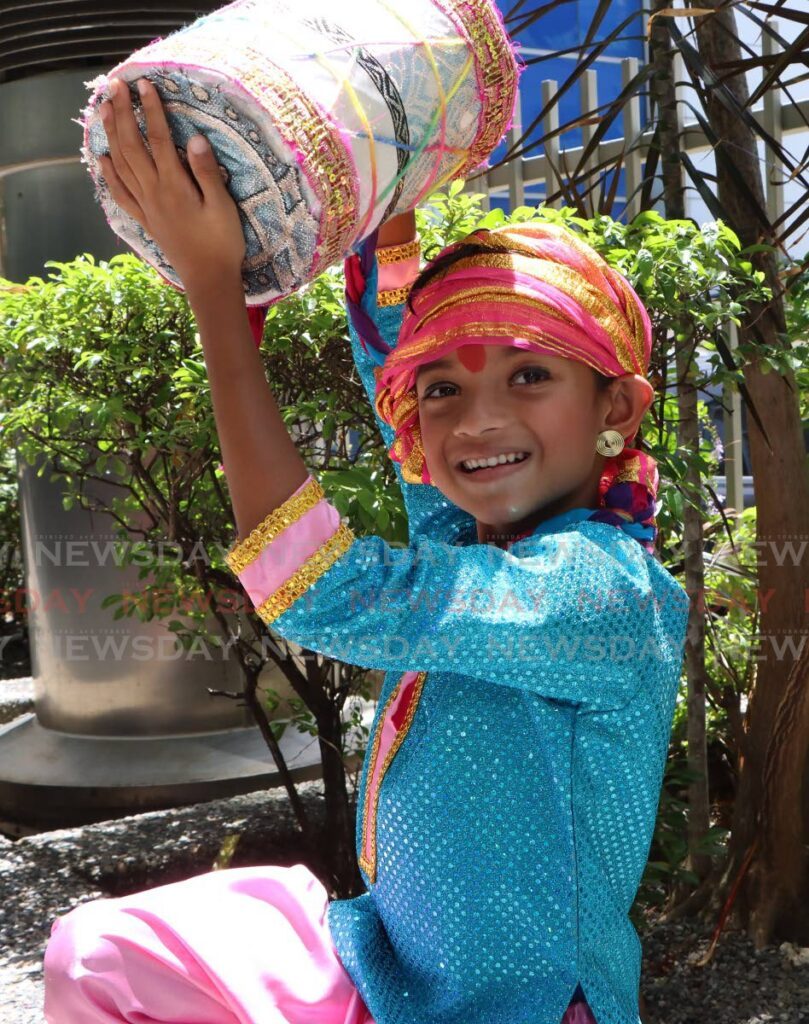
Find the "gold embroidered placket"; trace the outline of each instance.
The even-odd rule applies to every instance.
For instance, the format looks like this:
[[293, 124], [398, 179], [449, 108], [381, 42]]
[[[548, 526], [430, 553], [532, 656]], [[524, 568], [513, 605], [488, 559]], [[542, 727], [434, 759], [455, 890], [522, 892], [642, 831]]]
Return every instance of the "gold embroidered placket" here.
[[[364, 851], [369, 829], [372, 851], [371, 860], [366, 859], [362, 851], [357, 861], [373, 884], [376, 880], [377, 861], [376, 852], [376, 821], [379, 796], [385, 776], [394, 758], [411, 727], [420, 699], [427, 673], [420, 672], [414, 685], [414, 692], [403, 724], [384, 760], [380, 772], [379, 779], [374, 791], [372, 807], [368, 805], [369, 795], [366, 794], [360, 850]], [[370, 756], [368, 782], [370, 782], [378, 755], [383, 725], [389, 709], [402, 686], [401, 678], [389, 696], [382, 713], [379, 717]]]

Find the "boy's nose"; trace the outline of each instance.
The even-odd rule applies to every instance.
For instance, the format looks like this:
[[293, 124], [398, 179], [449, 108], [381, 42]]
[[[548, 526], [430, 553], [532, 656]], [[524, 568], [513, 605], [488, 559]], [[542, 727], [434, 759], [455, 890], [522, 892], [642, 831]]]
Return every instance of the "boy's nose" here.
[[457, 435], [466, 437], [478, 436], [491, 431], [507, 429], [514, 419], [505, 406], [505, 401], [485, 392], [481, 392], [475, 395], [466, 395], [460, 400], [456, 420], [452, 431]]

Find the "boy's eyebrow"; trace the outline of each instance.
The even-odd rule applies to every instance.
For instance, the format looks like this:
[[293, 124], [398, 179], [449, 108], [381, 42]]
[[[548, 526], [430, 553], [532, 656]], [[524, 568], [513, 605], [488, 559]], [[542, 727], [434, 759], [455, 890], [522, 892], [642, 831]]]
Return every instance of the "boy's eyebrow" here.
[[[417, 376], [419, 371], [426, 371], [432, 369], [438, 369], [447, 368], [452, 365], [449, 359], [444, 359], [435, 360], [421, 365], [417, 371]], [[505, 349], [505, 354], [508, 356], [531, 354], [531, 350], [513, 346], [497, 346], [498, 348]]]

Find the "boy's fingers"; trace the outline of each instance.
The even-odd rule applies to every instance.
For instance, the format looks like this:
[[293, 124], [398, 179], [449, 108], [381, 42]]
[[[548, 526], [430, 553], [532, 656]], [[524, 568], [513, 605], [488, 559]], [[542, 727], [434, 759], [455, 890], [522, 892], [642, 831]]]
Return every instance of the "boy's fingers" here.
[[110, 87], [111, 101], [115, 117], [108, 119], [115, 124], [114, 129], [119, 150], [134, 181], [129, 180], [121, 175], [121, 169], [112, 157], [117, 169], [133, 195], [138, 195], [144, 187], [154, 186], [157, 176], [155, 165], [146, 147], [135, 117], [128, 85], [120, 80], [114, 80]]
[[118, 175], [111, 159], [107, 156], [100, 156], [99, 161], [100, 167], [111, 197], [118, 206], [144, 226], [145, 220], [143, 212], [139, 204], [126, 187]]
[[123, 183], [130, 192], [139, 192], [136, 177], [126, 160], [122, 151], [118, 137], [116, 113], [110, 102], [106, 101], [100, 105], [100, 114], [107, 138], [109, 150], [109, 159], [119, 180]]
[[210, 201], [220, 197], [224, 186], [220, 169], [211, 146], [207, 139], [201, 135], [195, 135], [189, 141], [187, 149], [190, 166], [205, 201]]
[[173, 141], [159, 93], [148, 79], [142, 78], [138, 80], [138, 88], [145, 116], [148, 140], [159, 176], [180, 172], [186, 173], [180, 161]]

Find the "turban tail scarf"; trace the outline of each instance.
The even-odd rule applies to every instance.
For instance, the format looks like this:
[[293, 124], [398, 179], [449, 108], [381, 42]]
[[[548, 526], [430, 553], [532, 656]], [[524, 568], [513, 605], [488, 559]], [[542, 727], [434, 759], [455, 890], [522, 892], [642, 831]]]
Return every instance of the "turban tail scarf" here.
[[[411, 294], [395, 349], [389, 350], [362, 304], [362, 285], [369, 274], [375, 241], [373, 236], [350, 262], [347, 291], [351, 316], [367, 351], [376, 350], [376, 411], [395, 430], [389, 457], [400, 464], [404, 481], [415, 484], [431, 483], [422, 446], [415, 381], [417, 368], [471, 342], [510, 345], [583, 362], [607, 377], [635, 374], [646, 377], [652, 345], [651, 323], [643, 304], [627, 280], [572, 231], [552, 223], [532, 222], [490, 230], [480, 230], [444, 250], [443, 256], [471, 243], [486, 251], [462, 257]], [[659, 478], [655, 459], [636, 448], [626, 447], [619, 455], [606, 458], [599, 485], [599, 505], [589, 519], [620, 526], [653, 553], [656, 534], [656, 501]]]

